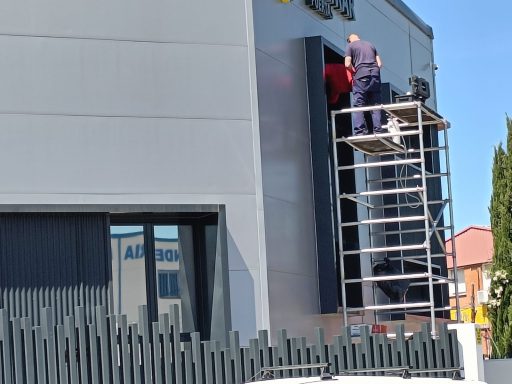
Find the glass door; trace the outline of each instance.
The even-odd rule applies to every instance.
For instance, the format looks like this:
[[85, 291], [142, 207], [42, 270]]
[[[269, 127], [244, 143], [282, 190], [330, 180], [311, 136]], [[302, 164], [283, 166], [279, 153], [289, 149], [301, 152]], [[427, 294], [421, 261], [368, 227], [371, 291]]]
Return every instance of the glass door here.
[[154, 233], [154, 248], [155, 268], [157, 287], [157, 305], [159, 314], [168, 312], [170, 305], [177, 304], [181, 315], [182, 332], [193, 332], [197, 330], [196, 320], [197, 316], [196, 300], [194, 254], [193, 234], [192, 225], [155, 225], [153, 229]]
[[144, 227], [141, 225], [113, 225], [110, 227], [111, 235], [112, 265], [112, 279], [114, 306], [114, 313], [119, 314], [126, 314], [129, 322], [135, 322], [138, 318], [138, 306], [147, 302], [145, 255], [145, 248]]

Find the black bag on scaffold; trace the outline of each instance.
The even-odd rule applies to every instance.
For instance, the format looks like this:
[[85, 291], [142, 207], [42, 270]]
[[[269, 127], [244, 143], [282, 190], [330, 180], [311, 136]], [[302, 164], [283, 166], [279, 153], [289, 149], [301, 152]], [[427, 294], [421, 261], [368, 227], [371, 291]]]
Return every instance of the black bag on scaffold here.
[[[391, 280], [387, 281], [378, 281], [377, 285], [391, 300], [403, 302], [408, 289], [410, 284], [410, 280]], [[391, 264], [388, 258], [385, 258], [383, 262], [376, 264], [373, 268], [374, 276], [401, 275], [402, 271], [392, 265]]]

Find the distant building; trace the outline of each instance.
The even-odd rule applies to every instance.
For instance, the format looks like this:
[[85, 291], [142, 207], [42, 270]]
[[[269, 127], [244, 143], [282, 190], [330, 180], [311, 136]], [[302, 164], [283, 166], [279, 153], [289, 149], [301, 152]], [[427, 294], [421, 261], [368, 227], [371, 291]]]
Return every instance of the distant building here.
[[[487, 304], [488, 290], [490, 286], [490, 272], [492, 264], [493, 250], [493, 241], [491, 228], [482, 226], [469, 226], [455, 235], [455, 249], [457, 257], [457, 263], [458, 291], [460, 299], [460, 313], [462, 322], [480, 324], [486, 331], [489, 327], [489, 320], [487, 316]], [[455, 306], [455, 284], [449, 284], [450, 305]], [[450, 256], [447, 260], [449, 275], [453, 277], [453, 262]], [[452, 238], [446, 242], [447, 253], [452, 252]], [[456, 320], [456, 313], [454, 309], [451, 312], [451, 318]], [[486, 354], [486, 343], [482, 343]]]

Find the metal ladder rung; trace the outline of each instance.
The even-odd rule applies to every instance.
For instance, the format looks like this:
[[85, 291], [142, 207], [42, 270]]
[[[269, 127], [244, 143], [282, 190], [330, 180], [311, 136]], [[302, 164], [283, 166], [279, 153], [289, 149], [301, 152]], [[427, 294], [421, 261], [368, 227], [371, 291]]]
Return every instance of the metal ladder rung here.
[[422, 192], [425, 188], [417, 186], [419, 187], [403, 188], [393, 189], [389, 189], [370, 191], [348, 194], [342, 194], [338, 196], [341, 198], [346, 198], [362, 196], [375, 196], [395, 194], [400, 194], [411, 193]]
[[367, 277], [352, 279], [346, 279], [345, 282], [346, 283], [373, 282], [386, 281], [404, 280], [411, 279], [420, 279], [429, 277], [428, 273], [425, 272], [423, 273], [405, 274], [401, 275], [397, 275], [375, 276]]
[[[414, 205], [416, 204], [406, 203], [400, 203], [398, 204], [394, 204], [376, 205], [372, 205], [373, 210], [374, 209], [385, 209], [392, 208], [411, 207], [409, 206]], [[442, 204], [446, 201], [444, 200], [434, 200], [430, 202], [427, 202], [428, 205], [438, 205]]]
[[[409, 287], [414, 286], [424, 286], [429, 284], [429, 282], [425, 281], [423, 282], [413, 282], [409, 284]], [[437, 281], [433, 281], [433, 284], [436, 285], [441, 285], [446, 284], [453, 283], [453, 281], [447, 281], [439, 280]], [[446, 280], [448, 280], [447, 278]]]
[[397, 165], [406, 164], [412, 164], [421, 163], [421, 159], [406, 159], [404, 160], [396, 160], [377, 162], [367, 163], [363, 163], [346, 166], [338, 166], [337, 168], [339, 171], [344, 170], [349, 170], [361, 168], [365, 168], [380, 167]]
[[362, 136], [352, 136], [346, 137], [336, 138], [336, 142], [342, 142], [353, 143], [364, 142], [368, 140], [368, 137], [391, 138], [398, 136], [411, 136], [420, 134], [420, 130], [402, 130], [404, 131], [397, 132], [379, 133], [378, 135], [370, 134]]
[[416, 245], [394, 246], [368, 248], [357, 250], [343, 251], [343, 255], [348, 255], [364, 253], [368, 253], [389, 252], [398, 251], [415, 250], [426, 249], [425, 244], [420, 244]]
[[[387, 178], [369, 179], [368, 182], [371, 183], [380, 183], [391, 182], [407, 180], [417, 180], [421, 179], [421, 175], [417, 174], [414, 174], [416, 175], [399, 177]], [[447, 176], [449, 175], [445, 172], [441, 173], [438, 173], [426, 175], [427, 180], [428, 179]]]
[[[398, 230], [389, 231], [385, 231], [371, 232], [371, 236], [395, 235], [400, 234], [407, 234], [425, 232], [425, 228], [418, 228], [418, 229]], [[437, 230], [448, 230], [451, 228], [447, 227], [437, 227]]]
[[347, 308], [347, 312], [358, 312], [366, 310], [380, 311], [384, 310], [418, 308], [428, 308], [432, 307], [432, 303], [428, 302], [417, 302], [419, 303], [399, 304], [394, 304], [376, 305], [360, 307], [355, 308], [355, 307], [350, 308], [350, 307]]
[[[380, 315], [395, 314], [404, 314], [421, 313], [427, 311], [427, 309], [405, 309], [407, 310], [387, 311], [383, 311], [379, 313]], [[448, 306], [447, 306], [445, 307], [438, 307], [434, 308], [434, 312], [438, 312], [451, 310], [456, 308]]]
[[377, 219], [370, 219], [362, 220], [358, 222], [353, 222], [341, 223], [341, 226], [344, 227], [360, 225], [377, 224], [387, 223], [404, 222], [419, 221], [424, 220], [427, 218], [424, 216], [410, 216], [406, 217], [389, 218]]

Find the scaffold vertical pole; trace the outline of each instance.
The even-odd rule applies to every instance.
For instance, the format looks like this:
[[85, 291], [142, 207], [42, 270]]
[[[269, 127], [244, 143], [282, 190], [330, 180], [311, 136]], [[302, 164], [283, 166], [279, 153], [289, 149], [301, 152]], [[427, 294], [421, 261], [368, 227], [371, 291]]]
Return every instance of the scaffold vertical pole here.
[[339, 185], [337, 145], [335, 114], [331, 112], [331, 127], [332, 135], [333, 155], [335, 160], [334, 164], [335, 186], [336, 196], [335, 194], [336, 204], [336, 209], [337, 215], [336, 219], [338, 232], [338, 251], [340, 262], [340, 272], [341, 294], [344, 326], [348, 326], [347, 304], [346, 297], [345, 274], [343, 247], [341, 219], [341, 207]]
[[452, 194], [451, 177], [451, 173], [449, 153], [448, 131], [448, 127], [445, 125], [444, 134], [445, 155], [447, 178], [447, 184], [449, 203], [450, 230], [451, 234], [451, 252], [453, 272], [456, 307], [456, 321], [459, 322], [461, 321], [459, 292], [458, 285], [458, 276], [455, 239], [454, 225], [453, 204]]
[[431, 327], [431, 332], [433, 336], [436, 335], [435, 308], [434, 297], [433, 278], [432, 265], [431, 248], [429, 232], [430, 227], [429, 220], [429, 212], [427, 192], [426, 165], [425, 161], [424, 140], [424, 130], [422, 118], [422, 112], [419, 104], [417, 104], [418, 125], [419, 133], [420, 156], [421, 164], [421, 175], [423, 190], [422, 189], [423, 201], [425, 236], [425, 245], [427, 256], [427, 269], [428, 277], [429, 299], [430, 305]]

